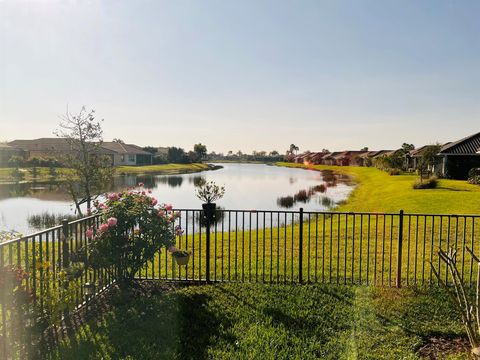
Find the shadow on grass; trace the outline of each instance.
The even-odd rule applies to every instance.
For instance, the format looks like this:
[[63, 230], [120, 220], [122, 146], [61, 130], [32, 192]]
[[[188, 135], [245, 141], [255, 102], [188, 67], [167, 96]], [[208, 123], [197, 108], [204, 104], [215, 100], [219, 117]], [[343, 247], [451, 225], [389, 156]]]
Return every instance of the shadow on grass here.
[[139, 359], [202, 359], [207, 358], [207, 350], [211, 344], [212, 340], [218, 337], [220, 323], [225, 324], [226, 319], [222, 319], [208, 308], [209, 295], [204, 294], [177, 292], [167, 292], [148, 296], [125, 293], [116, 294], [111, 300], [113, 307], [110, 311], [87, 324], [76, 323], [77, 335], [69, 338], [60, 345], [50, 358], [57, 359], [116, 359], [120, 358]]

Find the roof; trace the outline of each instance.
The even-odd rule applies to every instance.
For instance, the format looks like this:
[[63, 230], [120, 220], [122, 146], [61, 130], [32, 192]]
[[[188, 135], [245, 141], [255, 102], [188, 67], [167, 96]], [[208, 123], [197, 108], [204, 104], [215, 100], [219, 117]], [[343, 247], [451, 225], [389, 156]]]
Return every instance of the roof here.
[[[31, 151], [43, 151], [66, 152], [72, 151], [72, 147], [66, 138], [38, 138], [40, 139], [24, 140], [15, 140], [7, 144], [17, 149], [21, 149]], [[103, 142], [100, 147], [102, 153], [112, 154], [116, 153], [121, 154], [150, 155], [152, 154], [147, 152], [138, 146], [133, 144], [125, 144], [114, 142]]]
[[152, 155], [152, 154], [148, 152], [143, 150], [142, 148], [136, 145], [132, 144], [128, 144], [117, 142], [103, 142], [101, 146], [104, 149], [106, 149], [114, 152], [120, 154], [125, 154], [146, 155]]
[[368, 151], [362, 150], [349, 150], [345, 151], [333, 153], [332, 154], [332, 158], [337, 159], [345, 158], [353, 156], [359, 156], [369, 152]]
[[359, 155], [359, 157], [363, 158], [367, 158], [374, 157], [383, 153], [384, 152], [389, 151], [391, 150], [377, 150], [373, 151], [367, 151], [364, 153]]
[[469, 136], [454, 142], [448, 143], [443, 145], [439, 153], [442, 154], [461, 154], [463, 155], [468, 154], [472, 155], [473, 154], [478, 154], [480, 151], [480, 132]]
[[71, 146], [65, 138], [38, 138], [40, 139], [24, 140], [15, 140], [7, 144], [11, 146], [20, 149], [32, 151], [36, 150], [45, 151], [71, 151]]
[[380, 151], [376, 151], [372, 154], [368, 156], [372, 156], [370, 157], [374, 158], [381, 156], [384, 156], [388, 154], [393, 152], [393, 150], [378, 150]]
[[333, 159], [340, 154], [344, 153], [342, 152], [337, 151], [337, 152], [328, 153], [325, 157], [324, 155], [324, 159]]

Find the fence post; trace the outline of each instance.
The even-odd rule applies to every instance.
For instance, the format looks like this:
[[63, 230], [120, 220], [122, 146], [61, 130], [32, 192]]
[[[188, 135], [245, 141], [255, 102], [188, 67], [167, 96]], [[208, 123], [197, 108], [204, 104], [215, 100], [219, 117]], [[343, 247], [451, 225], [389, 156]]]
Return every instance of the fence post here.
[[299, 284], [303, 283], [303, 212], [303, 208], [300, 208], [299, 219]]
[[403, 223], [404, 211], [400, 209], [399, 216], [399, 222], [398, 241], [398, 245], [397, 262], [397, 266], [396, 287], [400, 289], [402, 280], [401, 281], [402, 271], [402, 262], [403, 234]]
[[[216, 205], [215, 203], [208, 203], [202, 205], [205, 221], [206, 219], [206, 282], [208, 283], [212, 282], [210, 280], [210, 236], [211, 226], [214, 221], [215, 217]], [[200, 276], [201, 278], [201, 273]]]
[[68, 226], [69, 224], [67, 219], [63, 219], [65, 220], [62, 220], [62, 236], [63, 234], [62, 243], [62, 264], [63, 268], [69, 267], [70, 263], [70, 257], [68, 240], [69, 234], [69, 228]]

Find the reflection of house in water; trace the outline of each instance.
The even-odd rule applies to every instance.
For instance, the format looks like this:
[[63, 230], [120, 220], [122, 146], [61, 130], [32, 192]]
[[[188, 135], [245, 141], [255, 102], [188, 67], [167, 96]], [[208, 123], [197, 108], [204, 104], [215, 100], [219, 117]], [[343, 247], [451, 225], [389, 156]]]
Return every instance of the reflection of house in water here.
[[62, 187], [58, 185], [58, 182], [47, 182], [37, 183], [22, 183], [4, 184], [0, 184], [0, 199], [5, 199], [19, 197], [27, 197], [50, 201], [66, 201], [70, 200], [70, 196]]
[[134, 187], [138, 185], [137, 175], [122, 175], [120, 176], [115, 176], [113, 179], [111, 190], [114, 191], [112, 190], [120, 189], [124, 187]]

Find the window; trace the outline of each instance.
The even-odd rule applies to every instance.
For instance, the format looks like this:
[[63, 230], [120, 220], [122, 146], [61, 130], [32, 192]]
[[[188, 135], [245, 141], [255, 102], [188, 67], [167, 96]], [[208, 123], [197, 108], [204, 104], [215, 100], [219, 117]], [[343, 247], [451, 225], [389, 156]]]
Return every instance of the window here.
[[125, 162], [125, 155], [121, 155], [121, 162]]
[[129, 155], [129, 162], [135, 162], [135, 155]]

